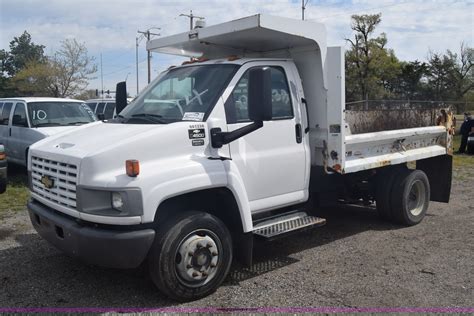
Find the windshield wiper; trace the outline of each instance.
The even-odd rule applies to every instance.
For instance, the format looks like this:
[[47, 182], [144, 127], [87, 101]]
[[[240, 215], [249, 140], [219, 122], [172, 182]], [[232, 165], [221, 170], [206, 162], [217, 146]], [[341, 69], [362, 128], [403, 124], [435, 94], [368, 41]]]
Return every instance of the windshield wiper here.
[[166, 124], [166, 122], [160, 118], [163, 116], [156, 114], [140, 113], [138, 114], [134, 114], [130, 117], [135, 118], [141, 118], [146, 119], [149, 121], [164, 124]]
[[62, 124], [56, 123], [38, 123], [33, 126], [35, 127], [39, 127], [54, 126], [62, 126]]
[[82, 125], [90, 122], [77, 121], [79, 122], [72, 122], [65, 124], [68, 125], [76, 125], [80, 124]]

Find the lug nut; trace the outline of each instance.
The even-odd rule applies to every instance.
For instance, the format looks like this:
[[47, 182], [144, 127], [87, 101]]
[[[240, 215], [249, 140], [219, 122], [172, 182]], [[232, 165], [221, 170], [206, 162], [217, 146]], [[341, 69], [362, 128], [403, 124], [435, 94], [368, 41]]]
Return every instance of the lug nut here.
[[193, 277], [195, 278], [199, 276], [199, 273], [197, 272], [193, 272], [192, 274], [192, 278]]
[[207, 243], [206, 246], [207, 248], [211, 248], [212, 246], [212, 244], [211, 243]]
[[205, 272], [202, 272], [201, 276], [202, 274], [202, 277], [206, 277], [209, 275]]
[[211, 263], [210, 266], [211, 268], [215, 268], [216, 266], [216, 264], [215, 263]]
[[189, 264], [185, 267], [188, 269], [191, 269], [193, 266]]
[[188, 253], [189, 256], [194, 256], [194, 252], [191, 251], [189, 252]]
[[219, 254], [215, 251], [213, 251], [212, 254], [212, 256], [216, 256]]

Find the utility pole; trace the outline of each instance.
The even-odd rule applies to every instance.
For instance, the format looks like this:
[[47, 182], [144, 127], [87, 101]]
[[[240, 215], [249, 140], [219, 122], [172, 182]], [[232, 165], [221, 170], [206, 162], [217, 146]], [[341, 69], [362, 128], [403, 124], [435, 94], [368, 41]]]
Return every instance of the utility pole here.
[[305, 20], [305, 12], [304, 12], [306, 8], [306, 6], [309, 1], [310, 0], [302, 0], [302, 20]]
[[[147, 55], [148, 73], [148, 83], [150, 83], [151, 79], [151, 53], [148, 49], [147, 51]], [[155, 35], [158, 36], [161, 34], [151, 33], [150, 31], [152, 28], [149, 29], [145, 31], [136, 31], [146, 37], [148, 43], [149, 40], [150, 42], [151, 35]], [[161, 28], [153, 28], [159, 30]], [[138, 44], [138, 39], [137, 41], [137, 46]], [[137, 64], [138, 66], [138, 61]], [[138, 57], [138, 54], [137, 55]], [[137, 77], [138, 79], [138, 76]]]
[[137, 96], [139, 93], [139, 77], [138, 60], [138, 50], [139, 42], [139, 38], [137, 35], [136, 40], [136, 88]]
[[100, 58], [101, 74], [101, 97], [103, 97], [104, 86], [103, 83], [103, 70], [102, 57], [102, 53], [100, 53]]
[[198, 19], [202, 20], [206, 18], [198, 16], [193, 15], [192, 10], [190, 10], [190, 14], [182, 14], [178, 15], [181, 16], [188, 17], [190, 20], [190, 30], [192, 30], [194, 25], [193, 22], [195, 18]]

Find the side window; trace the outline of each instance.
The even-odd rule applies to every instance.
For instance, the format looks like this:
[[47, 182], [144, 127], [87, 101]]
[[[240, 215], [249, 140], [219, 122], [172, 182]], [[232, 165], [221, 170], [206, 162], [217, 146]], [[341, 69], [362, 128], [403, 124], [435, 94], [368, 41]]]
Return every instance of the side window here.
[[115, 103], [107, 103], [107, 105], [104, 112], [105, 119], [109, 119], [113, 118], [114, 111], [115, 107]]
[[93, 112], [95, 112], [95, 110], [97, 103], [86, 103], [88, 106], [92, 111]]
[[12, 125], [15, 126], [24, 127], [28, 127], [25, 105], [22, 103], [17, 103], [13, 114]]
[[4, 103], [3, 109], [1, 113], [0, 120], [0, 125], [8, 125], [9, 121], [9, 117], [11, 112], [11, 109], [13, 105], [13, 103]]
[[[271, 67], [272, 89], [272, 111], [274, 120], [285, 119], [289, 119], [293, 118], [293, 109], [291, 101], [291, 97], [287, 80], [283, 68], [279, 67]], [[228, 99], [225, 104], [227, 120], [229, 124], [234, 123], [249, 122], [248, 113], [248, 71], [246, 71], [235, 87], [231, 95]]]
[[279, 119], [287, 119], [293, 117], [293, 109], [291, 101], [291, 97], [287, 80], [283, 69], [279, 67], [271, 67], [272, 86], [272, 117], [274, 120]]
[[105, 113], [104, 112], [104, 110], [106, 103], [99, 103], [97, 106], [95, 113], [97, 114], [97, 115]]

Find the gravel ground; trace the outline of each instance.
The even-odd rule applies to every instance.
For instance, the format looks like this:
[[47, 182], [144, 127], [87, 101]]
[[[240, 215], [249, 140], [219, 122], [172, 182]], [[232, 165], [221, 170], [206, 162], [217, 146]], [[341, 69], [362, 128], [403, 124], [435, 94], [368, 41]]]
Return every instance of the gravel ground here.
[[0, 307], [160, 307], [183, 306], [248, 307], [283, 306], [414, 307], [435, 307], [474, 306], [474, 219], [473, 204], [474, 172], [471, 168], [470, 173], [454, 181], [450, 204], [431, 203], [427, 216], [422, 223], [414, 227], [404, 228], [382, 222], [373, 209], [354, 207], [326, 211], [327, 225], [270, 243], [258, 244], [255, 250], [255, 263], [251, 269], [234, 266], [225, 283], [212, 296], [190, 303], [177, 305], [156, 291], [144, 268], [129, 270], [106, 269], [86, 265], [61, 253], [39, 237], [32, 228], [25, 211], [6, 214], [0, 221]]

